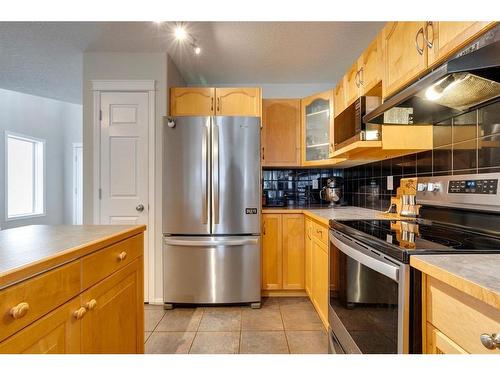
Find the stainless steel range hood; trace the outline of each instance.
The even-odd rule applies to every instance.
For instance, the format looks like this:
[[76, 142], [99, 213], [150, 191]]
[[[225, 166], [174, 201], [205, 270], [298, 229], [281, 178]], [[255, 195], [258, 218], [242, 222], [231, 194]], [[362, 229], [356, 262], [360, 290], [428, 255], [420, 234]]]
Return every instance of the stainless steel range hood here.
[[451, 59], [414, 83], [388, 99], [380, 106], [363, 117], [364, 123], [391, 124], [435, 124], [485, 103], [496, 100], [500, 94], [500, 24], [462, 50]]

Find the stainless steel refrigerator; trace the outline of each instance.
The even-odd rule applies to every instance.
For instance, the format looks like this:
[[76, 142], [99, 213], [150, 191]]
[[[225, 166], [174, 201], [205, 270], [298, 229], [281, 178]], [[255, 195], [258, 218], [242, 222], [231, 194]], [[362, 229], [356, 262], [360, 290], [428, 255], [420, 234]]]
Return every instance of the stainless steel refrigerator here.
[[163, 285], [165, 306], [170, 309], [174, 304], [251, 303], [253, 307], [260, 307], [261, 290], [260, 218], [261, 212], [260, 149], [260, 119], [253, 117], [196, 116], [192, 117], [177, 117], [164, 128], [163, 189]]

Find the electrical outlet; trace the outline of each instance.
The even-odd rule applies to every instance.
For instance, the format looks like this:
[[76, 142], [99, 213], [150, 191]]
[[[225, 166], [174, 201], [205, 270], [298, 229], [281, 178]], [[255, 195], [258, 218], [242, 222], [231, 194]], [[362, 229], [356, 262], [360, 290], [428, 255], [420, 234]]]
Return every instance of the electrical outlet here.
[[393, 183], [393, 176], [387, 176], [387, 190], [391, 190], [391, 192], [394, 188]]

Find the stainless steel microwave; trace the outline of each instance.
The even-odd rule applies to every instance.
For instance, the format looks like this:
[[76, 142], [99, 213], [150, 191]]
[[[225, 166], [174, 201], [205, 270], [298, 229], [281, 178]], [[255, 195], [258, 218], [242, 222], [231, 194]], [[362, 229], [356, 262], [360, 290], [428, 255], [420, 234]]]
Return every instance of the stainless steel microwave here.
[[334, 118], [334, 148], [339, 149], [347, 145], [360, 140], [381, 140], [381, 126], [378, 124], [367, 124], [363, 123], [363, 116], [379, 106], [381, 103], [381, 98], [374, 96], [361, 96]]

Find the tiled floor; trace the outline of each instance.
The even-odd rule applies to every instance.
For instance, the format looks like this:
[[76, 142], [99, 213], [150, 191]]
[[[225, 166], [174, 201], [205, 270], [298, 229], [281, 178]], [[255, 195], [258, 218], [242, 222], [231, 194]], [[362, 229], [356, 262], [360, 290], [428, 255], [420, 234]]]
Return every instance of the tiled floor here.
[[165, 311], [162, 306], [145, 305], [145, 341], [146, 353], [154, 353], [237, 354], [299, 354], [303, 353], [314, 354], [326, 354], [328, 349], [328, 338], [319, 318], [308, 298], [263, 298], [262, 309], [252, 309], [246, 306], [238, 307], [211, 307], [181, 308]]

